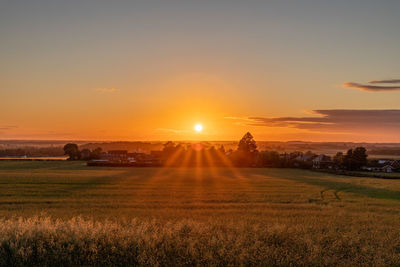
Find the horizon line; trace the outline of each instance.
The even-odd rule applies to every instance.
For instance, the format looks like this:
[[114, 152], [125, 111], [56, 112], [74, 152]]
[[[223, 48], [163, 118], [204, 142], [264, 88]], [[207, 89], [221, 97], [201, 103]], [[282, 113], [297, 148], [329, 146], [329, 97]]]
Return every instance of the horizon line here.
[[[18, 142], [29, 142], [27, 141], [34, 142], [81, 142], [79, 143], [85, 142], [89, 143], [108, 142], [166, 142], [170, 141], [175, 142], [193, 142], [197, 143], [202, 142], [238, 142], [238, 140], [175, 140], [171, 139], [167, 140], [87, 140], [81, 139], [83, 140], [75, 139], [0, 139], [0, 142], [8, 142], [6, 141], [13, 142], [11, 141]], [[354, 143], [359, 144], [363, 143], [368, 144], [400, 144], [400, 141], [396, 142], [379, 142], [357, 141], [316, 141], [294, 140], [283, 141], [275, 140], [256, 140], [256, 142], [267, 142], [290, 143], [298, 142], [307, 143]]]

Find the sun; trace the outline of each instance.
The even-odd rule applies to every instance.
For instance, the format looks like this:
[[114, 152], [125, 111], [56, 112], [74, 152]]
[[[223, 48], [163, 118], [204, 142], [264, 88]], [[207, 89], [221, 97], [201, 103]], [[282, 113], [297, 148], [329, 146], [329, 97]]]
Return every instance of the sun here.
[[194, 126], [194, 130], [199, 133], [203, 130], [203, 128], [202, 124], [197, 124]]

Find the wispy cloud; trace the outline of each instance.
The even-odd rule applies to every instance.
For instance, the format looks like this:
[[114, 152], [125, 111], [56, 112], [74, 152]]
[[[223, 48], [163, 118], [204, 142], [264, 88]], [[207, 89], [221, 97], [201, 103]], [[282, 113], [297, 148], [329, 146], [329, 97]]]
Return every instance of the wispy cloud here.
[[156, 130], [158, 131], [172, 133], [177, 134], [181, 134], [189, 132], [190, 131], [184, 130], [173, 129], [167, 128], [157, 128]]
[[248, 124], [253, 122], [253, 120], [248, 117], [229, 116], [225, 117], [224, 118], [224, 119], [228, 119], [234, 121], [235, 124], [238, 125], [245, 126], [243, 125], [248, 125]]
[[374, 80], [369, 82], [369, 83], [374, 84], [384, 83], [393, 84], [400, 83], [400, 79], [390, 79], [388, 80]]
[[94, 90], [100, 93], [112, 93], [118, 91], [114, 88], [97, 88]]
[[341, 109], [336, 109], [334, 110], [315, 110], [311, 111], [317, 116], [297, 117], [256, 117], [236, 118], [229, 117], [229, 119], [240, 120], [245, 124], [251, 126], [284, 127], [294, 128], [299, 129], [319, 132], [323, 131], [348, 132], [352, 132], [359, 129], [371, 130], [379, 130], [384, 131], [388, 129], [395, 129], [400, 131], [400, 110], [363, 110]]
[[[342, 86], [346, 88], [358, 89], [361, 90], [365, 91], [374, 92], [391, 91], [400, 90], [400, 85], [396, 85], [396, 84], [400, 84], [400, 79], [389, 79], [387, 80], [375, 80], [371, 81], [366, 84], [353, 82], [345, 82]], [[392, 85], [387, 85], [387, 84], [391, 84]]]

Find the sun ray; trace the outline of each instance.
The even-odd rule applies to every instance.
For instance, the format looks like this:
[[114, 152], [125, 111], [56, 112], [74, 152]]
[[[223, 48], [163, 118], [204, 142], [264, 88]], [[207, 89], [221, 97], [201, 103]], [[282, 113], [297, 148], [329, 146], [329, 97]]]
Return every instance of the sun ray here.
[[214, 178], [218, 178], [219, 177], [217, 169], [218, 169], [213, 158], [212, 158], [211, 154], [209, 150], [205, 150], [205, 158], [212, 175]]
[[222, 154], [223, 153], [218, 150], [216, 152], [217, 157], [219, 157], [219, 158], [224, 165], [231, 171], [235, 178], [242, 179], [243, 179], [243, 177], [237, 169], [226, 157], [226, 156]]
[[184, 168], [188, 167], [188, 166], [190, 163], [190, 158], [193, 152], [194, 151], [190, 149], [186, 151], [185, 150], [185, 155], [180, 165], [180, 167], [184, 167]]
[[168, 172], [169, 168], [174, 167], [182, 152], [182, 150], [176, 150], [166, 161], [163, 165], [155, 174], [149, 181], [152, 180], [150, 181], [154, 182], [158, 180]]

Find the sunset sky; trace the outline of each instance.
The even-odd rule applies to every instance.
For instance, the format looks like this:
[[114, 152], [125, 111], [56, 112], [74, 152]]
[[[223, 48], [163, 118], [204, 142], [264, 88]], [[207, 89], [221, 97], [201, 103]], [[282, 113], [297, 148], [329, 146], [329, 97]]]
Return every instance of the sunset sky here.
[[[345, 0], [207, 1], [112, 1], [2, 0], [0, 6], [0, 139], [133, 140], [236, 140], [249, 130], [257, 140], [356, 141], [379, 142], [400, 142], [400, 0]], [[193, 127], [200, 123], [204, 129], [197, 133]]]

